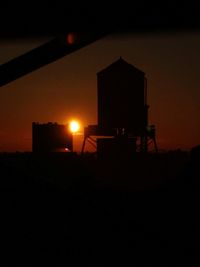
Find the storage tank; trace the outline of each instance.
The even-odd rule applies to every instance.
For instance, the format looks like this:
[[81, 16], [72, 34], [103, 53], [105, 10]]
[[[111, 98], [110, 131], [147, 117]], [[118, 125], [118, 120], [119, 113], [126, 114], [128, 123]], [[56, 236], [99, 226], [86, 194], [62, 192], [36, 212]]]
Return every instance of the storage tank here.
[[122, 129], [124, 128], [127, 132], [137, 136], [143, 135], [146, 125], [147, 121], [145, 107], [146, 82], [145, 73], [127, 62], [121, 58], [104, 69], [97, 73], [98, 106], [98, 127], [105, 130], [111, 128]]

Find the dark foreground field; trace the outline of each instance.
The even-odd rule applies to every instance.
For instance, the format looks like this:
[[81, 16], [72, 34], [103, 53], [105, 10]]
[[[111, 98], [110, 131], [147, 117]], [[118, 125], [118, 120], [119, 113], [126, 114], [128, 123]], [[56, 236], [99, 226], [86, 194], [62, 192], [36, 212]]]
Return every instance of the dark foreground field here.
[[188, 154], [177, 151], [164, 154], [151, 155], [147, 156], [138, 155], [129, 161], [121, 159], [98, 161], [91, 155], [86, 155], [82, 158], [74, 154], [34, 155], [30, 153], [0, 154], [0, 160], [1, 178], [0, 182], [1, 198], [1, 258], [3, 266], [14, 264], [11, 266], [20, 266], [24, 263], [28, 266], [144, 266], [178, 266], [184, 263], [192, 267], [194, 262], [199, 263], [200, 221], [199, 216], [200, 192], [199, 173], [199, 153]]

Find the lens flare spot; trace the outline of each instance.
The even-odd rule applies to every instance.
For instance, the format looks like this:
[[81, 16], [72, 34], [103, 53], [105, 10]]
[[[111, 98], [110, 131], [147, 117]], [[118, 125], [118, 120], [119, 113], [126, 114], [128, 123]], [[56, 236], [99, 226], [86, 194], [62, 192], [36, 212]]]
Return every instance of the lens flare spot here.
[[71, 45], [75, 43], [76, 38], [76, 34], [74, 33], [69, 33], [67, 36], [67, 44], [70, 44]]

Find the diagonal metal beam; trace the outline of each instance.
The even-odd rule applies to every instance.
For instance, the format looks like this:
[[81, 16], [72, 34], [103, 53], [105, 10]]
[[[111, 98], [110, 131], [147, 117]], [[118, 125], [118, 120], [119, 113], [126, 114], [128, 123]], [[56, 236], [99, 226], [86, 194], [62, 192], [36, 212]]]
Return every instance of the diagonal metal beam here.
[[84, 47], [88, 45], [109, 34], [108, 32], [104, 31], [105, 32], [75, 33], [67, 33], [59, 37], [55, 38], [44, 44], [6, 63], [0, 66], [0, 87], [5, 85], [27, 74], [59, 59]]

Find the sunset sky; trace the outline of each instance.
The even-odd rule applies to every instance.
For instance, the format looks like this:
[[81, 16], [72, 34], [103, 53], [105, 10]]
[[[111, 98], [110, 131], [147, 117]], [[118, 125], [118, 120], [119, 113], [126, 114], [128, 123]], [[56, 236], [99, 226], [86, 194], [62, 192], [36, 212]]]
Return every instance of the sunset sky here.
[[[77, 118], [84, 126], [97, 123], [97, 92], [96, 73], [110, 64], [121, 56], [124, 60], [145, 72], [148, 82], [148, 90], [149, 118], [150, 124], [156, 124], [158, 149], [188, 149], [200, 143], [200, 48], [200, 32], [179, 32], [156, 34], [136, 34], [132, 33], [113, 35], [108, 36], [76, 52], [66, 56], [19, 79], [7, 85], [0, 88], [0, 151], [31, 151], [31, 127], [33, 121], [44, 123], [49, 121], [61, 123], [66, 123], [71, 119]], [[0, 42], [0, 60], [1, 64], [39, 45], [49, 39], [27, 39], [21, 40], [5, 40]], [[76, 150], [79, 150], [82, 136], [78, 135], [76, 139]]]

